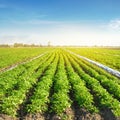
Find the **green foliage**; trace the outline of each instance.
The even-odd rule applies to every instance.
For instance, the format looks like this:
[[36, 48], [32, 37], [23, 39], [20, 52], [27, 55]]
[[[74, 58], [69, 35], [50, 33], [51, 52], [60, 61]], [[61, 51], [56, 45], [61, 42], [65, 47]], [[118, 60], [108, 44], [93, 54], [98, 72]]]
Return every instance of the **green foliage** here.
[[69, 82], [67, 78], [66, 72], [64, 64], [63, 56], [60, 54], [59, 64], [58, 65], [56, 74], [54, 78], [54, 93], [51, 98], [51, 102], [52, 106], [51, 107], [51, 111], [57, 113], [55, 114], [62, 116], [60, 117], [65, 116], [61, 113], [65, 112], [65, 110], [71, 106], [71, 101], [68, 95], [70, 87]]
[[86, 87], [84, 81], [81, 80], [77, 73], [75, 73], [72, 67], [67, 58], [68, 57], [65, 57], [66, 63], [66, 68], [68, 72], [67, 72], [69, 80], [72, 86], [73, 92], [75, 99], [80, 107], [80, 108], [84, 108], [91, 112], [96, 112], [100, 111], [94, 106], [93, 96], [91, 95], [89, 91]]
[[[30, 68], [26, 70], [25, 74], [24, 72], [21, 76], [19, 76], [15, 79], [16, 83], [14, 84], [10, 83], [13, 81], [11, 80], [10, 79], [9, 84], [15, 87], [12, 88], [14, 89], [8, 88], [8, 89], [3, 91], [5, 95], [6, 95], [8, 96], [3, 96], [1, 101], [2, 101], [0, 107], [1, 105], [1, 110], [2, 112], [12, 116], [14, 116], [18, 113], [16, 113], [19, 108], [19, 105], [23, 103], [26, 98], [26, 94], [29, 92], [30, 88], [32, 88], [33, 85], [37, 83], [36, 82], [38, 79], [42, 74], [43, 70], [45, 70], [53, 60], [55, 55], [54, 53], [47, 61], [42, 63], [42, 65], [41, 63], [39, 68], [37, 63], [36, 65], [36, 63], [40, 62], [40, 59], [34, 63], [33, 61], [33, 65], [31, 64]], [[0, 83], [2, 83], [1, 80]], [[36, 70], [37, 68], [37, 72]], [[36, 66], [33, 66], [34, 65]], [[3, 81], [4, 83], [4, 80]], [[9, 90], [11, 91], [8, 91]]]
[[91, 59], [106, 65], [110, 67], [119, 71], [120, 71], [120, 61], [119, 63], [120, 57], [120, 49], [116, 49], [104, 48], [67, 48], [70, 50], [76, 53]]
[[[23, 65], [20, 65], [14, 69], [10, 71], [0, 74], [0, 110], [2, 114], [4, 113], [15, 117], [19, 108], [21, 104], [25, 104], [25, 112], [30, 114], [43, 113], [49, 110], [53, 113], [55, 113], [61, 117], [61, 119], [67, 119], [66, 110], [71, 107], [72, 102], [76, 102], [80, 108], [83, 108], [92, 113], [98, 112], [104, 108], [109, 108], [115, 116], [120, 116], [120, 83], [117, 78], [107, 73], [101, 69], [85, 61], [78, 58], [59, 48], [54, 51], [49, 53], [42, 57], [32, 61]], [[27, 95], [30, 95], [28, 100], [26, 103]], [[37, 54], [46, 50], [42, 50], [35, 54]], [[31, 92], [31, 89], [33, 94], [27, 94]], [[51, 109], [48, 109], [48, 105], [49, 107]], [[71, 101], [70, 96], [72, 99]]]
[[48, 51], [52, 51], [52, 49], [50, 48], [0, 48], [0, 69], [1, 69], [5, 67], [10, 66], [14, 64], [19, 63], [23, 61], [25, 61], [29, 59], [39, 55], [43, 53], [44, 52]]
[[[65, 108], [69, 108], [71, 106], [70, 102], [71, 103], [69, 98], [68, 95], [61, 90], [61, 91], [58, 92], [53, 95], [51, 100], [53, 105], [51, 108], [51, 109], [57, 113], [59, 115], [60, 115], [67, 109]], [[59, 88], [58, 87], [58, 89], [59, 89]]]
[[120, 116], [120, 102], [114, 98], [108, 93], [106, 89], [103, 88], [99, 82], [99, 81], [94, 78], [91, 77], [82, 70], [79, 66], [79, 64], [74, 61], [72, 57], [71, 56], [70, 60], [73, 67], [78, 73], [82, 80], [83, 79], [86, 83], [87, 87], [91, 90], [92, 90], [93, 94], [96, 98], [97, 101], [95, 101], [99, 103], [97, 104], [102, 108], [108, 107], [113, 112], [115, 116]]
[[117, 81], [116, 79], [108, 79], [105, 75], [101, 75], [93, 69], [85, 64], [81, 62], [81, 60], [76, 58], [75, 56], [74, 58], [76, 61], [84, 71], [92, 77], [93, 77], [98, 80], [99, 80], [101, 85], [108, 90], [108, 92], [112, 93], [119, 101], [120, 99], [120, 86]]
[[56, 56], [53, 62], [51, 63], [53, 64], [50, 64], [45, 72], [43, 77], [38, 81], [40, 82], [38, 82], [32, 97], [30, 99], [30, 104], [27, 105], [27, 112], [29, 113], [33, 113], [34, 115], [37, 111], [38, 112], [42, 113], [48, 110], [48, 105], [47, 105], [50, 101], [49, 102], [49, 97], [50, 91], [52, 84], [53, 81], [52, 80], [56, 70], [58, 58], [58, 56]]

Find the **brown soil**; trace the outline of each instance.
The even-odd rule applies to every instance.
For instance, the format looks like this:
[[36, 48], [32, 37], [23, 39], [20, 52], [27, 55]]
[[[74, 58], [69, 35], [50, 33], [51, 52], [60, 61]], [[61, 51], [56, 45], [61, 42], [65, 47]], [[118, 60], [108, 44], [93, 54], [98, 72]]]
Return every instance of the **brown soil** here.
[[72, 108], [67, 108], [65, 112], [65, 113], [67, 116], [68, 120], [74, 120], [75, 116], [75, 113]]
[[75, 115], [73, 110], [71, 108], [67, 108], [64, 113], [60, 116], [56, 115], [57, 114], [51, 115], [53, 116], [49, 119], [46, 120], [62, 120], [66, 118], [66, 120], [74, 120], [75, 117], [73, 116]]
[[96, 114], [92, 114], [87, 111], [84, 109], [78, 109], [76, 110], [75, 111], [75, 116], [74, 120], [104, 120], [100, 115], [95, 113]]
[[36, 114], [30, 114], [25, 117], [24, 120], [45, 120], [44, 115], [42, 115], [38, 113]]
[[48, 113], [43, 114], [45, 115], [39, 113], [35, 114], [29, 114], [24, 117], [19, 118], [15, 118], [2, 114], [0, 114], [0, 120], [64, 120], [65, 117], [66, 119], [67, 120], [120, 120], [120, 117], [116, 118], [114, 116], [111, 111], [106, 109], [104, 110], [102, 110], [101, 115], [99, 114], [92, 114], [85, 110], [86, 109], [72, 108], [73, 109], [69, 108], [62, 114], [64, 115], [59, 116], [55, 114], [51, 113], [52, 114]]
[[19, 120], [16, 118], [14, 118], [10, 116], [4, 114], [0, 114], [0, 120]]
[[103, 120], [120, 120], [120, 117], [118, 117], [116, 118], [111, 111], [112, 110], [105, 108], [107, 109], [103, 109], [101, 112], [101, 116], [105, 119]]

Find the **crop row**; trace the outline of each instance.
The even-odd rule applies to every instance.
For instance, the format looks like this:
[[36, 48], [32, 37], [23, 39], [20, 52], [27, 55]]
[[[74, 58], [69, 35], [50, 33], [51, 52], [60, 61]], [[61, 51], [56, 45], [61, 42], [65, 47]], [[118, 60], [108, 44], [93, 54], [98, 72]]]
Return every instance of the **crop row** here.
[[76, 108], [74, 105], [76, 104], [80, 109], [84, 109], [91, 113], [100, 113], [103, 109], [108, 109], [116, 116], [120, 116], [120, 83], [118, 79], [107, 73], [103, 70], [71, 54], [62, 49], [56, 49], [56, 50], [28, 63], [21, 65], [10, 71], [8, 71], [0, 75], [0, 84], [1, 88], [0, 97], [0, 110], [2, 114], [6, 114], [14, 117], [16, 116], [20, 116], [19, 112], [23, 112], [25, 116], [28, 114], [33, 116], [37, 114], [44, 115], [44, 113], [59, 116], [63, 119], [68, 119], [72, 120], [67, 112]]
[[76, 61], [85, 72], [86, 73], [90, 75], [92, 77], [93, 77], [99, 81], [100, 81], [101, 85], [106, 89], [108, 89], [106, 90], [114, 95], [114, 97], [116, 97], [119, 101], [120, 99], [120, 86], [117, 82], [117, 81], [113, 79], [109, 79], [104, 75], [99, 75], [98, 72], [97, 72], [93, 69], [90, 68], [90, 67], [83, 63], [75, 57], [74, 57]]
[[48, 51], [52, 51], [52, 48], [0, 48], [0, 70], [3, 68], [7, 68], [7, 67], [21, 62], [26, 61], [45, 52]]
[[20, 78], [16, 79], [17, 83], [14, 85], [17, 85], [13, 87], [15, 87], [14, 89], [10, 91], [9, 95], [6, 96], [8, 97], [3, 97], [2, 101], [0, 105], [0, 108], [3, 110], [1, 110], [2, 112], [7, 114], [10, 115], [14, 116], [16, 115], [16, 111], [19, 109], [19, 105], [23, 103], [22, 102], [26, 99], [26, 95], [28, 91], [29, 93], [29, 89], [32, 88], [33, 85], [36, 84], [39, 78], [43, 73], [47, 67], [53, 60], [55, 56], [55, 54], [53, 54], [47, 61], [41, 64], [37, 70], [38, 71], [26, 71], [24, 75], [19, 77]]
[[33, 61], [26, 64], [21, 65], [14, 69], [10, 71], [4, 72], [6, 73], [1, 74], [0, 81], [0, 86], [1, 84], [0, 91], [1, 91], [0, 94], [0, 98], [4, 98], [2, 97], [7, 96], [9, 95], [9, 91], [10, 92], [12, 91], [10, 90], [17, 89], [17, 84], [19, 84], [18, 82], [20, 79], [21, 78], [25, 76], [26, 75], [31, 74], [39, 68], [42, 63], [44, 63], [48, 58], [49, 60], [50, 55], [49, 57], [48, 54], [38, 59]]
[[67, 72], [68, 76], [68, 78], [72, 87], [73, 92], [72, 90], [74, 96], [72, 97], [74, 97], [76, 102], [77, 102], [80, 107], [80, 108], [84, 108], [91, 112], [98, 112], [98, 110], [94, 105], [93, 96], [90, 94], [89, 89], [87, 89], [86, 85], [85, 87], [85, 82], [82, 80], [81, 79], [79, 76], [74, 70], [71, 65], [71, 64], [66, 56], [63, 57], [65, 57], [66, 67]]
[[109, 49], [105, 48], [107, 49], [103, 48], [75, 48], [77, 49], [73, 48], [70, 48], [68, 49], [76, 53], [86, 57], [93, 60], [97, 61], [110, 67], [119, 71], [120, 71], [120, 65], [119, 58], [120, 60], [120, 56], [119, 52], [120, 54], [120, 49], [111, 49], [107, 48]]
[[37, 112], [41, 113], [41, 114], [46, 111], [48, 110], [48, 106], [47, 103], [48, 105], [50, 101], [49, 100], [49, 96], [51, 88], [51, 87], [53, 83], [52, 79], [53, 79], [56, 69], [58, 60], [58, 56], [57, 54], [55, 58], [52, 62], [48, 67], [44, 74], [44, 76], [42, 76], [39, 80], [39, 81], [36, 86], [33, 94], [29, 101], [29, 104], [27, 104], [27, 112], [33, 114], [35, 114]]
[[73, 67], [77, 72], [78, 74], [81, 78], [86, 84], [87, 88], [89, 88], [95, 99], [95, 101], [101, 109], [105, 108], [106, 107], [110, 109], [111, 109], [111, 110], [114, 114], [116, 116], [120, 116], [120, 103], [117, 99], [113, 98], [111, 94], [109, 94], [107, 90], [103, 88], [98, 80], [85, 73], [76, 61], [71, 57], [69, 57], [71, 63]]
[[55, 76], [53, 80], [54, 84], [53, 85], [53, 94], [51, 98], [51, 102], [52, 106], [51, 105], [51, 110], [56, 113], [56, 114], [62, 116], [62, 117], [65, 116], [61, 114], [67, 110], [65, 109], [68, 109], [71, 105], [71, 101], [68, 94], [69, 94], [69, 91], [70, 87], [69, 82], [67, 78], [66, 70], [65, 69], [64, 60], [62, 54], [59, 53], [60, 55], [58, 66], [57, 65], [57, 70]]
[[93, 69], [101, 75], [103, 75], [107, 77], [109, 79], [111, 79], [115, 81], [119, 84], [120, 84], [120, 80], [116, 77], [106, 71], [99, 67], [90, 63], [89, 62], [79, 58], [81, 62]]

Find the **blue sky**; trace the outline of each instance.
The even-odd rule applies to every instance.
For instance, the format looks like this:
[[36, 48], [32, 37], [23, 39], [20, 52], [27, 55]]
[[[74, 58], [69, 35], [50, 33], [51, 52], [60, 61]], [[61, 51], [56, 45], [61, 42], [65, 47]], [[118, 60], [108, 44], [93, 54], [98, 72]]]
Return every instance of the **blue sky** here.
[[6, 43], [11, 44], [12, 44], [16, 42], [27, 43], [32, 44], [30, 43], [41, 44], [47, 44], [50, 40], [52, 45], [58, 45], [120, 45], [120, 0], [0, 0], [0, 44]]

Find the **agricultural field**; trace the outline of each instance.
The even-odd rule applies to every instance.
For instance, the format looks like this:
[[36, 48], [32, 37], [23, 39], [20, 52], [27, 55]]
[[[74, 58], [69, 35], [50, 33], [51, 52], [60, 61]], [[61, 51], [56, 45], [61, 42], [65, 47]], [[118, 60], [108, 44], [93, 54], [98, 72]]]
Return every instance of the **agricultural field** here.
[[[120, 79], [114, 76], [102, 69], [82, 59], [65, 50], [70, 50], [77, 53], [81, 55], [85, 54], [83, 48], [79, 49], [74, 48], [39, 48], [37, 53], [31, 50], [34, 55], [27, 54], [27, 57], [32, 57], [37, 55], [42, 54], [41, 56], [33, 60], [23, 64], [18, 65], [18, 66], [11, 70], [5, 71], [0, 73], [0, 120], [120, 120]], [[100, 49], [96, 49], [96, 51], [100, 52]], [[108, 53], [114, 56], [112, 52]], [[1, 54], [0, 57], [4, 56], [4, 54]], [[23, 60], [24, 56], [19, 59]], [[113, 53], [118, 55], [119, 55], [119, 51], [118, 53]], [[91, 56], [95, 57], [91, 52]], [[87, 48], [86, 48], [89, 52], [91, 51]], [[14, 64], [14, 62], [13, 62], [9, 64]], [[88, 55], [87, 57], [91, 59]], [[114, 57], [111, 58], [114, 60]], [[110, 63], [113, 64], [113, 61]], [[99, 57], [99, 55], [95, 58]], [[119, 59], [117, 59], [117, 57], [115, 61]], [[108, 65], [105, 61], [106, 65]], [[112, 49], [109, 50], [112, 51]]]
[[76, 53], [86, 57], [90, 59], [94, 60], [110, 67], [119, 71], [120, 71], [120, 48], [75, 48], [77, 49], [73, 48], [70, 48], [68, 49]]
[[11, 66], [12, 65], [18, 64], [25, 61], [29, 60], [29, 59], [39, 55], [44, 52], [48, 50], [47, 49], [49, 50], [47, 51], [51, 50], [49, 48], [0, 48], [0, 72], [3, 68], [7, 68]]

